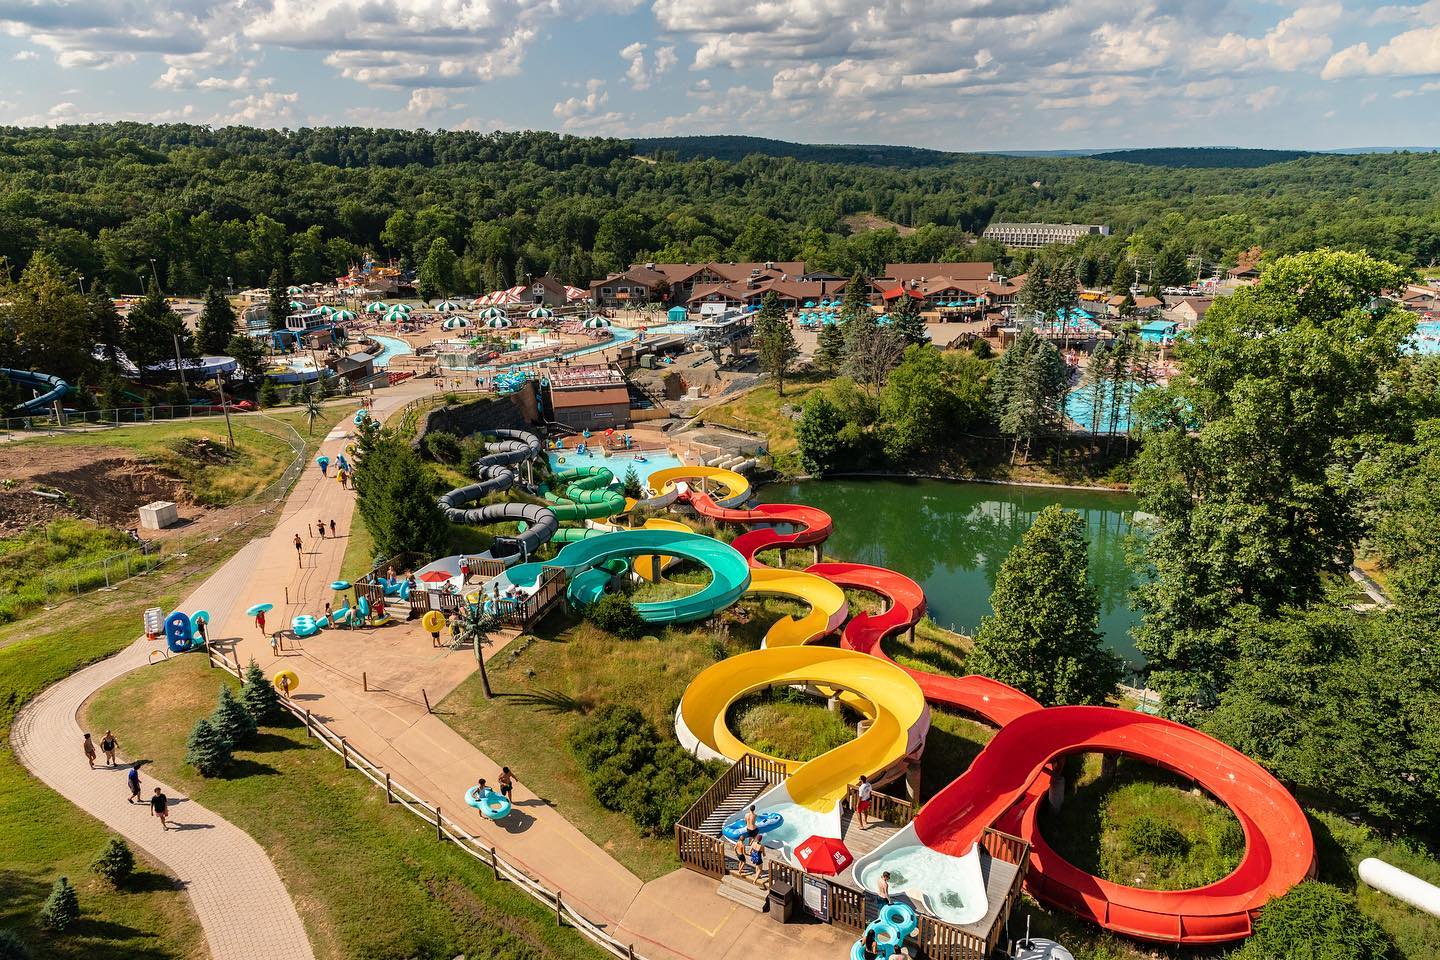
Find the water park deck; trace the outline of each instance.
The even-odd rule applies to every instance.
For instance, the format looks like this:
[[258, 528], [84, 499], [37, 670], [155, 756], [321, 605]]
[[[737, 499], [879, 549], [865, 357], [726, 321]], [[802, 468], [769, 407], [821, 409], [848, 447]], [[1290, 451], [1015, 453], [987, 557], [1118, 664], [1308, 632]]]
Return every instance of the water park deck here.
[[[991, 828], [981, 838], [981, 870], [985, 881], [988, 909], [985, 916], [972, 924], [954, 925], [921, 913], [917, 937], [924, 957], [951, 960], [984, 960], [1001, 944], [1006, 921], [1020, 894], [1029, 858], [1029, 843]], [[784, 769], [773, 761], [748, 754], [736, 763], [697, 801], [675, 827], [678, 854], [685, 867], [719, 880], [738, 871], [732, 844], [720, 834], [724, 824], [766, 790], [785, 779]], [[767, 858], [770, 884], [783, 880], [798, 892], [806, 883], [825, 886], [829, 923], [859, 932], [875, 917], [881, 901], [863, 890], [853, 874], [853, 864], [901, 830], [916, 812], [910, 803], [876, 792], [871, 800], [874, 814], [867, 829], [861, 831], [852, 813], [855, 798], [852, 790], [842, 813], [842, 839], [854, 857], [852, 865], [835, 877], [813, 877], [774, 856]]]

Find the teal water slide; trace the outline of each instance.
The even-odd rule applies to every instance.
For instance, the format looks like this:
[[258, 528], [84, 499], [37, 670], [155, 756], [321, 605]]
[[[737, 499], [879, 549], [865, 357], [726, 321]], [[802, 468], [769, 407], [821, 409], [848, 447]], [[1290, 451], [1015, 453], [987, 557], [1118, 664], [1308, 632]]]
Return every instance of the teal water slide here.
[[533, 586], [544, 567], [563, 567], [570, 577], [567, 593], [569, 601], [582, 606], [599, 598], [622, 564], [635, 557], [648, 555], [684, 558], [703, 565], [711, 571], [711, 582], [698, 592], [673, 600], [636, 604], [642, 619], [651, 622], [687, 622], [707, 618], [737, 601], [750, 586], [751, 577], [748, 563], [740, 553], [724, 542], [696, 533], [657, 529], [643, 529], [609, 533], [569, 543], [561, 549], [553, 561], [520, 564], [510, 569], [505, 576], [513, 585]]
[[31, 390], [37, 394], [34, 398], [15, 405], [15, 411], [26, 414], [43, 411], [56, 401], [64, 398], [73, 388], [60, 377], [25, 370], [0, 368], [0, 377], [20, 386]]

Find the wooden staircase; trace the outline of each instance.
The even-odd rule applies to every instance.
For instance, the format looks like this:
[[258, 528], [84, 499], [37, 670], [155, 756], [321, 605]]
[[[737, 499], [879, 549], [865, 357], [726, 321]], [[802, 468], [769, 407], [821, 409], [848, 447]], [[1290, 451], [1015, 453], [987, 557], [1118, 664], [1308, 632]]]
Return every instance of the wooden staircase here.
[[717, 889], [718, 895], [758, 913], [765, 912], [768, 901], [768, 890], [752, 880], [727, 874], [720, 882]]
[[721, 836], [721, 829], [731, 818], [742, 813], [769, 785], [765, 780], [753, 777], [746, 777], [739, 783], [710, 815], [704, 820], [699, 828], [702, 832], [715, 836]]

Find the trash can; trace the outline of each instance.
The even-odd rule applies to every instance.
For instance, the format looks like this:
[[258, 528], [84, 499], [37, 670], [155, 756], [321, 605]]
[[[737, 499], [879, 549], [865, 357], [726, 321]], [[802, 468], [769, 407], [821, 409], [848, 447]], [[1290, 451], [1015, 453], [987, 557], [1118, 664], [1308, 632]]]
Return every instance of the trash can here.
[[770, 914], [775, 921], [781, 923], [788, 923], [793, 922], [798, 905], [799, 898], [797, 893], [790, 882], [778, 878], [772, 881], [768, 896], [768, 905]]

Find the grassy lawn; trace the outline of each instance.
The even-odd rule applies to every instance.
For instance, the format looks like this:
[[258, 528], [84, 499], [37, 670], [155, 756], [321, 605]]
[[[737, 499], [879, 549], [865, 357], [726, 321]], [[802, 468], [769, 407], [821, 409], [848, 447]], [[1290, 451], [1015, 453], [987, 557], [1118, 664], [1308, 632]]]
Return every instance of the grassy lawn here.
[[768, 437], [771, 459], [780, 460], [794, 453], [796, 446], [794, 429], [796, 422], [780, 410], [783, 405], [799, 410], [809, 393], [828, 384], [830, 379], [816, 375], [806, 375], [787, 378], [784, 397], [777, 395], [774, 385], [767, 382], [736, 399], [707, 408], [699, 415], [702, 422], [719, 426], [730, 426]]
[[[52, 592], [46, 585], [46, 576], [64, 572], [67, 568], [81, 567], [120, 552], [133, 549], [136, 544], [121, 532], [86, 520], [62, 519], [13, 537], [0, 539], [0, 623], [13, 622], [51, 601]], [[95, 579], [94, 583], [81, 582], [84, 590], [104, 585], [103, 571], [96, 569], [85, 572]]]
[[853, 739], [859, 716], [844, 708], [838, 711], [830, 711], [824, 698], [787, 688], [773, 689], [745, 696], [731, 706], [727, 714], [727, 723], [745, 743], [762, 752], [792, 760], [810, 760]]
[[[75, 958], [160, 960], [164, 958], [200, 958], [207, 955], [203, 938], [184, 893], [156, 867], [141, 860], [136, 877], [122, 890], [114, 890], [89, 871], [89, 865], [111, 835], [102, 824], [72, 806], [23, 770], [10, 749], [10, 727], [17, 712], [31, 697], [83, 666], [109, 656], [130, 643], [138, 630], [139, 610], [72, 621], [62, 630], [27, 637], [0, 648], [0, 838], [0, 926], [17, 929], [37, 958]], [[66, 875], [77, 888], [83, 921], [62, 936], [47, 935], [35, 928], [35, 915], [57, 876]]]
[[295, 725], [266, 728], [250, 747], [237, 753], [237, 762], [229, 776], [205, 781], [183, 763], [185, 737], [194, 720], [212, 710], [219, 685], [234, 681], [199, 657], [181, 657], [123, 678], [97, 695], [87, 709], [91, 724], [113, 728], [128, 748], [152, 759], [151, 770], [250, 833], [270, 854], [303, 916], [319, 957], [480, 957], [549, 958], [596, 957], [602, 955], [571, 929], [557, 929], [552, 914], [513, 885], [492, 881], [487, 867], [450, 845], [436, 842], [433, 830], [398, 806], [387, 805], [381, 793]]

